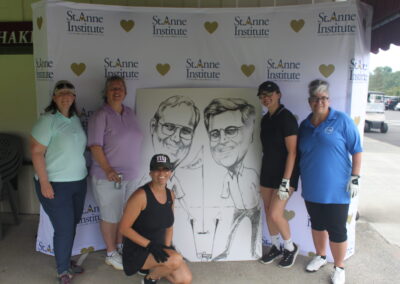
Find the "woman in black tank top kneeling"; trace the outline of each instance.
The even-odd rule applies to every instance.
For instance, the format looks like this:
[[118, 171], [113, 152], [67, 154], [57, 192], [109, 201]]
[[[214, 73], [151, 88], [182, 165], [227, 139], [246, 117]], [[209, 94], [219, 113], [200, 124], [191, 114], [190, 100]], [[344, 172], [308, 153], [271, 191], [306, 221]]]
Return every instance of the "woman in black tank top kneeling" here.
[[180, 254], [176, 252], [172, 244], [173, 227], [174, 217], [173, 213], [174, 201], [174, 193], [166, 187], [171, 174], [172, 166], [168, 156], [161, 154], [157, 154], [152, 157], [150, 165], [150, 170], [151, 182], [142, 186], [132, 194], [128, 201], [122, 218], [120, 222], [119, 229], [124, 238], [123, 255], [123, 265], [125, 273], [129, 276], [139, 272], [149, 271], [142, 280], [142, 284], [152, 283], [156, 283], [160, 278], [164, 277], [172, 283], [190, 284], [192, 281], [192, 273]]

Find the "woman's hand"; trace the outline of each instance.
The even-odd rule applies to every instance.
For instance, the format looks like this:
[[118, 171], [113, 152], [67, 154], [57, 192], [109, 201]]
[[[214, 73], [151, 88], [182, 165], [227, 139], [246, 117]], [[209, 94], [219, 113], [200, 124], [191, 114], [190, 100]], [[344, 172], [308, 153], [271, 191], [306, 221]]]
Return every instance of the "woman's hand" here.
[[40, 182], [41, 192], [42, 195], [46, 198], [50, 199], [54, 199], [54, 191], [50, 182], [48, 181], [42, 181], [44, 182]]
[[155, 260], [159, 263], [161, 263], [166, 262], [169, 256], [165, 251], [164, 249], [169, 247], [158, 243], [153, 242], [149, 242], [149, 243], [146, 248], [153, 256]]
[[105, 174], [107, 179], [110, 181], [119, 182], [121, 181], [119, 177], [118, 178], [118, 173], [112, 168], [107, 159], [104, 152], [102, 147], [97, 145], [92, 145], [94, 146], [90, 146], [90, 151], [91, 149], [92, 156], [97, 162], [103, 170]]
[[106, 176], [109, 181], [121, 182], [120, 178], [118, 177], [118, 173], [112, 168], [109, 169], [105, 171]]
[[280, 200], [284, 200], [283, 201], [288, 199], [290, 195], [290, 190], [289, 192], [290, 184], [290, 179], [283, 178], [279, 188], [277, 192], [277, 194]]

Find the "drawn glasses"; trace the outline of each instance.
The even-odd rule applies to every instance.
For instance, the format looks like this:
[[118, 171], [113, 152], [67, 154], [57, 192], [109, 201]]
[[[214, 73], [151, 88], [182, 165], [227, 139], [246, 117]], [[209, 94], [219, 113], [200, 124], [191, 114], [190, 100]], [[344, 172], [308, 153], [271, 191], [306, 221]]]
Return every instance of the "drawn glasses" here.
[[324, 103], [328, 101], [329, 99], [330, 98], [326, 96], [320, 97], [313, 96], [309, 98], [310, 102], [316, 103], [320, 102], [320, 101]]
[[178, 129], [179, 131], [179, 137], [182, 139], [186, 140], [190, 140], [193, 138], [194, 130], [188, 127], [183, 126], [171, 123], [159, 123], [161, 126], [161, 132], [165, 135], [170, 136], [175, 134]]
[[231, 139], [237, 136], [239, 131], [242, 127], [233, 126], [229, 126], [224, 129], [215, 129], [209, 132], [210, 138], [210, 139], [212, 142], [216, 142], [220, 140], [221, 134], [221, 132], [224, 132], [225, 137], [229, 139]]

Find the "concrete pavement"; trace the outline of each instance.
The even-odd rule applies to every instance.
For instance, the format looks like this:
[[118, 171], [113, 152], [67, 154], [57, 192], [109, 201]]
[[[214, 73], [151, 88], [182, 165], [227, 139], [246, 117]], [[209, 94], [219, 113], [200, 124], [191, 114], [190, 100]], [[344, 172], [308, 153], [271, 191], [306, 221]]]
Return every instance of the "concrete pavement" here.
[[400, 183], [397, 181], [400, 176], [400, 147], [373, 139], [366, 137], [364, 139], [364, 150], [362, 166], [362, 178], [361, 191], [359, 203], [359, 212], [362, 219], [370, 223], [386, 240], [400, 247]]

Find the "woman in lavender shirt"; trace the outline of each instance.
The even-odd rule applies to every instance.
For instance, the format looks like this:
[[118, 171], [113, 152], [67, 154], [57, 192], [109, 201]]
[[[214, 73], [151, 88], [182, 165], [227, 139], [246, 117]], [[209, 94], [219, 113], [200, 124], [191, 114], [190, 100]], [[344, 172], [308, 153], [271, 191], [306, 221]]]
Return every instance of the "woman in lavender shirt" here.
[[138, 173], [139, 163], [139, 154], [141, 150], [141, 144], [143, 136], [135, 116], [132, 109], [123, 104], [126, 94], [126, 85], [123, 78], [116, 76], [106, 79], [105, 90], [105, 104], [90, 118], [88, 126], [88, 142], [92, 155], [92, 163], [90, 171], [93, 194], [99, 208], [101, 220], [100, 227], [107, 249], [106, 264], [113, 266], [117, 270], [123, 270], [121, 255], [122, 244], [122, 237], [118, 231], [118, 227], [123, 211], [124, 202], [135, 189], [135, 185], [133, 181]]

